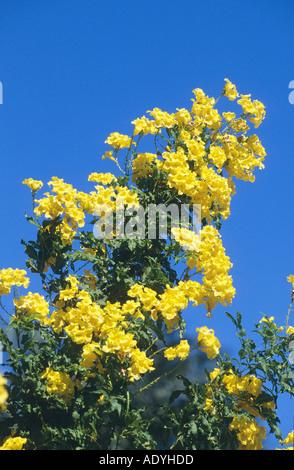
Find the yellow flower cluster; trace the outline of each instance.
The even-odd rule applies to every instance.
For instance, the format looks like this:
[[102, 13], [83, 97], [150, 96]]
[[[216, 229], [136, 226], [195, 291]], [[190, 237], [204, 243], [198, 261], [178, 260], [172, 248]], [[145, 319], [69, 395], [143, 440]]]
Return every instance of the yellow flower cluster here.
[[[243, 376], [239, 376], [231, 370], [221, 377], [221, 381], [229, 393], [237, 399], [237, 410], [246, 412], [252, 415], [252, 418], [244, 414], [239, 416], [234, 417], [230, 425], [230, 430], [236, 430], [239, 443], [239, 450], [258, 450], [262, 449], [262, 439], [266, 439], [266, 428], [259, 425], [255, 418], [259, 418], [260, 415], [256, 407], [254, 407], [254, 401], [262, 392], [262, 381], [251, 374]], [[220, 369], [215, 369], [209, 374], [212, 381], [212, 385], [207, 387], [207, 393], [208, 395], [204, 409], [212, 412], [214, 408], [211, 396], [211, 386], [213, 387], [213, 381], [219, 379]], [[273, 402], [268, 402], [261, 405], [266, 408], [272, 408], [275, 406]]]
[[188, 250], [186, 251], [196, 252], [198, 251], [201, 239], [199, 235], [193, 231], [182, 227], [172, 227], [171, 230], [172, 234], [177, 242], [181, 245], [183, 249]]
[[[290, 433], [289, 432], [287, 436], [284, 440], [283, 442], [286, 446], [287, 445], [291, 444], [293, 447], [294, 442], [294, 431], [293, 429]], [[291, 447], [292, 450], [294, 448], [292, 447]]]
[[257, 378], [253, 374], [249, 374], [240, 377], [231, 371], [229, 373], [224, 375], [223, 379], [223, 383], [224, 383], [228, 391], [231, 395], [238, 396], [242, 392], [248, 393], [256, 397], [260, 395], [261, 391], [262, 384], [262, 380]]
[[0, 446], [0, 450], [12, 450], [14, 451], [23, 450], [23, 446], [26, 444], [27, 440], [26, 438], [18, 437], [8, 437], [2, 446]]
[[31, 295], [26, 298], [22, 298], [16, 304], [18, 308], [33, 313], [39, 314], [38, 320], [53, 328], [56, 333], [64, 331], [75, 343], [83, 345], [82, 364], [85, 368], [96, 366], [99, 372], [103, 372], [103, 368], [98, 359], [100, 352], [115, 353], [122, 363], [128, 358], [131, 362], [126, 373], [131, 380], [139, 379], [141, 374], [153, 370], [153, 361], [147, 357], [146, 353], [139, 349], [133, 333], [127, 332], [128, 320], [140, 315], [138, 311], [139, 302], [129, 301], [122, 305], [118, 302], [113, 304], [108, 301], [103, 308], [97, 303], [92, 301], [90, 293], [80, 288], [78, 279], [70, 275], [67, 279], [68, 284], [65, 288], [59, 291], [58, 299], [54, 302], [55, 309], [48, 318], [48, 306], [40, 297]]
[[266, 439], [266, 429], [264, 426], [260, 426], [256, 420], [250, 419], [244, 415], [238, 417], [234, 417], [230, 425], [230, 430], [237, 430], [237, 437], [240, 444], [237, 450], [261, 450], [263, 447], [262, 443], [262, 439]]
[[45, 193], [43, 198], [36, 201], [37, 205], [34, 210], [36, 216], [40, 217], [44, 215], [47, 219], [54, 219], [62, 216], [63, 218], [59, 228], [61, 239], [64, 246], [68, 244], [72, 243], [73, 238], [77, 232], [77, 227], [83, 227], [85, 222], [85, 216], [82, 208], [78, 207], [77, 191], [73, 188], [71, 184], [67, 184], [63, 180], [53, 176], [52, 179], [47, 185], [52, 186], [52, 192], [56, 194]]
[[[150, 120], [144, 116], [131, 122], [135, 126], [134, 135], [141, 133], [142, 135], [160, 133], [162, 129], [169, 129], [175, 125], [179, 130], [180, 134], [176, 149], [168, 148], [162, 154], [162, 160], [152, 157], [139, 155], [134, 159], [133, 166], [134, 175], [148, 174], [148, 165], [152, 160], [158, 167], [166, 172], [168, 185], [177, 190], [179, 195], [186, 195], [191, 199], [191, 203], [201, 204], [203, 217], [211, 221], [216, 212], [220, 213], [224, 219], [229, 216], [231, 198], [235, 191], [235, 187], [232, 181], [233, 177], [254, 182], [253, 172], [256, 167], [263, 169], [263, 161], [266, 153], [256, 134], [245, 136], [250, 127], [246, 122], [246, 118], [258, 127], [265, 116], [265, 106], [257, 100], [252, 101], [249, 95], [239, 95], [235, 86], [227, 79], [223, 90], [223, 95], [234, 101], [239, 96], [238, 103], [242, 109], [245, 118], [237, 118], [235, 113], [225, 112], [221, 116], [215, 106], [216, 100], [205, 95], [204, 91], [198, 88], [192, 90], [195, 98], [190, 112], [184, 108], [175, 113], [168, 113], [157, 108], [148, 112], [155, 120]], [[213, 132], [210, 136], [210, 144], [206, 145], [201, 134], [206, 129]], [[226, 170], [227, 176], [223, 174]]]
[[221, 346], [219, 340], [215, 337], [214, 330], [210, 329], [206, 326], [199, 328], [196, 329], [196, 333], [198, 330], [198, 348], [207, 354], [208, 359], [214, 359], [217, 355], [219, 353], [220, 347]]
[[51, 367], [47, 367], [43, 374], [41, 375], [41, 379], [46, 379], [47, 383], [46, 387], [48, 394], [56, 394], [60, 398], [69, 403], [74, 394], [75, 388], [74, 383], [68, 374], [64, 372], [54, 371]]
[[183, 287], [183, 283], [179, 283], [179, 285], [171, 286], [167, 285], [164, 292], [158, 296], [158, 302], [155, 307], [155, 319], [159, 313], [160, 313], [168, 329], [168, 332], [171, 332], [173, 327], [177, 327], [179, 319], [179, 313], [187, 308], [189, 300]]
[[0, 296], [4, 295], [8, 295], [11, 291], [12, 286], [23, 286], [26, 288], [28, 288], [30, 280], [26, 276], [27, 272], [25, 270], [8, 268], [0, 270]]
[[49, 303], [45, 299], [45, 298], [38, 293], [29, 292], [26, 296], [22, 296], [13, 300], [17, 312], [23, 314], [36, 316], [41, 323], [45, 324], [49, 324]]
[[[222, 376], [221, 380], [229, 394], [236, 398], [236, 405], [238, 410], [243, 410], [255, 417], [260, 417], [259, 410], [254, 405], [255, 400], [262, 392], [262, 388], [263, 382], [252, 374], [247, 374], [243, 376], [239, 376], [231, 370]], [[208, 390], [208, 397], [206, 403], [205, 409], [212, 410], [213, 406], [211, 398], [210, 399], [211, 389], [209, 385]], [[217, 368], [210, 373], [210, 379], [213, 380], [218, 378], [221, 370]], [[266, 408], [273, 409], [275, 406], [274, 402], [266, 402], [259, 406]]]
[[287, 277], [287, 281], [291, 283], [294, 290], [294, 275], [290, 275]]
[[162, 128], [170, 128], [175, 125], [179, 125], [182, 127], [188, 124], [191, 120], [191, 114], [185, 109], [178, 109], [176, 113], [169, 113], [157, 107], [152, 110], [147, 111], [148, 114], [154, 118], [154, 120], [150, 120], [145, 116], [136, 119], [131, 123], [135, 126], [134, 131], [134, 135], [141, 133], [144, 135], [160, 133]]
[[229, 100], [234, 100], [237, 98], [238, 94], [237, 90], [235, 85], [231, 83], [229, 79], [225, 78], [226, 83], [223, 89], [223, 94], [229, 98]]
[[204, 91], [198, 87], [192, 91], [196, 99], [192, 99], [193, 104], [191, 110], [192, 118], [195, 126], [193, 130], [193, 135], [199, 135], [202, 129], [206, 127], [211, 130], [215, 131], [219, 129], [221, 125], [221, 117], [217, 110], [213, 108], [216, 102], [214, 98], [211, 98], [205, 95]]
[[274, 323], [274, 317], [272, 316], [268, 318], [264, 317], [258, 322], [261, 323], [266, 323], [272, 327], [275, 331], [275, 333], [279, 333], [279, 332], [283, 331], [284, 328], [282, 327], [283, 326], [279, 327]]
[[157, 165], [159, 165], [159, 162], [156, 155], [152, 153], [138, 153], [134, 159], [132, 167], [133, 172], [132, 179], [132, 180], [135, 184], [139, 178], [145, 178], [149, 175], [151, 176], [152, 172], [151, 171], [150, 164], [156, 162]]
[[132, 138], [126, 135], [123, 135], [117, 132], [114, 132], [113, 134], [112, 132], [105, 142], [116, 149], [129, 148], [132, 143]]
[[[274, 449], [277, 450], [294, 450], [294, 430], [290, 431], [292, 432], [289, 432], [285, 439], [282, 441], [282, 445], [283, 445], [282, 449], [278, 448]], [[290, 444], [290, 447], [286, 447], [284, 446], [289, 446]]]
[[177, 122], [173, 114], [171, 114], [156, 107], [152, 110], [147, 111], [154, 119], [154, 126], [159, 129], [164, 128], [170, 128], [174, 126]]
[[[229, 293], [225, 290], [228, 286], [228, 283], [223, 283], [223, 293], [221, 297], [220, 292], [215, 293], [220, 281], [216, 278], [216, 287], [207, 287], [207, 282], [202, 284], [196, 281], [188, 280], [184, 281], [180, 281], [177, 285], [173, 286], [166, 285], [164, 292], [160, 294], [149, 288], [140, 284], [136, 284], [131, 287], [128, 292], [129, 297], [137, 299], [141, 304], [141, 309], [151, 313], [151, 318], [156, 321], [159, 315], [164, 322], [167, 328], [167, 333], [170, 333], [178, 327], [178, 323], [180, 319], [180, 313], [185, 310], [190, 302], [195, 306], [205, 304], [210, 315], [211, 310], [218, 301], [224, 302], [226, 299], [229, 303]], [[210, 299], [213, 298], [215, 302], [212, 306]], [[213, 284], [213, 276], [210, 283]], [[217, 301], [216, 295], [218, 295]]]
[[294, 328], [293, 326], [289, 326], [286, 331], [287, 336], [288, 335], [290, 335], [294, 334]]
[[190, 346], [187, 340], [181, 340], [179, 344], [177, 346], [168, 348], [164, 351], [164, 355], [169, 361], [173, 360], [178, 357], [182, 360], [186, 359], [186, 358], [189, 354], [190, 350]]
[[188, 292], [185, 288], [185, 282], [181, 282], [176, 286], [172, 287], [168, 285], [165, 286], [165, 290], [162, 294], [158, 294], [153, 290], [142, 285], [138, 284], [133, 285], [129, 290], [128, 295], [133, 298], [137, 298], [141, 304], [141, 308], [147, 312], [151, 312], [151, 318], [156, 321], [160, 315], [165, 323], [168, 333], [172, 332], [174, 327], [177, 328], [179, 319], [179, 313], [187, 307], [189, 302]]
[[116, 178], [113, 174], [109, 173], [101, 173], [93, 172], [95, 173], [91, 173], [88, 178], [88, 181], [92, 181], [105, 185], [110, 184], [111, 182], [116, 180]]
[[96, 207], [103, 205], [110, 210], [114, 210], [117, 198], [123, 198], [125, 205], [138, 205], [139, 201], [137, 195], [127, 187], [122, 187], [118, 186], [112, 187], [105, 187], [102, 185], [108, 185], [116, 181], [115, 176], [110, 173], [98, 173], [94, 172], [89, 175], [89, 181], [97, 182], [96, 191], [92, 191], [88, 193], [76, 190], [71, 184], [65, 183], [63, 179], [55, 177], [47, 184], [52, 187], [52, 193], [44, 193], [44, 197], [35, 201], [36, 205], [34, 212], [37, 217], [43, 216], [48, 219], [54, 220], [58, 217], [62, 218], [61, 222], [57, 230], [64, 246], [71, 244], [79, 228], [84, 226], [86, 214], [95, 214]]
[[[196, 269], [197, 272], [203, 274], [201, 289], [202, 302], [199, 298], [198, 304], [204, 303], [206, 307], [209, 317], [211, 314], [211, 310], [215, 308], [218, 303], [225, 305], [230, 304], [235, 294], [232, 278], [229, 274], [232, 264], [224, 249], [219, 232], [211, 225], [205, 225], [201, 231], [201, 239], [199, 244], [199, 239], [196, 235], [193, 241], [195, 246], [191, 245], [188, 253], [186, 262], [190, 270]], [[182, 246], [186, 247], [186, 239], [176, 238]]]
[[151, 134], [156, 134], [159, 130], [156, 126], [154, 121], [150, 120], [145, 116], [140, 117], [142, 118], [138, 118], [132, 121], [132, 124], [135, 126], [134, 131], [134, 136], [141, 133], [144, 135]]
[[[153, 370], [153, 361], [147, 357], [146, 353], [138, 348], [134, 335], [126, 331], [129, 319], [143, 316], [138, 308], [141, 304], [128, 299], [124, 304], [107, 302], [103, 308], [92, 300], [90, 293], [80, 288], [78, 279], [70, 275], [67, 279], [67, 286], [59, 292], [58, 298], [54, 303], [55, 309], [50, 313], [49, 304], [41, 294], [30, 292], [26, 295], [13, 300], [16, 310], [16, 314], [33, 315], [40, 323], [51, 327], [57, 333], [64, 331], [75, 343], [83, 345], [82, 364], [86, 369], [96, 364], [98, 371], [103, 372], [103, 368], [96, 359], [102, 351], [108, 353], [115, 353], [122, 362], [129, 358], [129, 366], [126, 372], [130, 380], [138, 380], [145, 372]], [[65, 375], [47, 369], [43, 376], [48, 379], [50, 393], [54, 392], [62, 396], [67, 394], [69, 389], [73, 390]], [[23, 283], [26, 272], [21, 272], [21, 277], [18, 270], [10, 272], [9, 285]], [[94, 285], [97, 279], [90, 271], [85, 270], [85, 275], [82, 280], [90, 285]], [[4, 382], [1, 381], [1, 405], [6, 397], [5, 390], [2, 386]], [[147, 309], [152, 305], [145, 300], [145, 308]], [[2, 277], [7, 278], [6, 271]], [[5, 292], [8, 293], [7, 282]], [[25, 278], [25, 285], [29, 280]]]
[[33, 191], [31, 192], [35, 192], [42, 188], [43, 184], [43, 182], [41, 181], [35, 180], [32, 178], [28, 178], [23, 181], [23, 184], [25, 184]]
[[5, 387], [6, 381], [6, 380], [0, 373], [0, 411], [4, 411], [6, 408], [6, 402], [8, 398], [8, 393]]
[[249, 114], [248, 120], [253, 123], [254, 123], [255, 127], [259, 126], [263, 120], [265, 116], [265, 107], [262, 103], [257, 100], [251, 100], [251, 96], [252, 95], [249, 94], [245, 95], [240, 95], [241, 98], [236, 102], [241, 105], [244, 114]]
[[221, 137], [222, 146], [227, 157], [226, 165], [225, 167], [230, 179], [234, 176], [239, 179], [253, 182], [255, 179], [253, 172], [256, 167], [263, 170], [264, 166], [263, 162], [266, 153], [257, 136], [255, 134], [248, 136], [244, 141], [235, 135], [230, 135]]

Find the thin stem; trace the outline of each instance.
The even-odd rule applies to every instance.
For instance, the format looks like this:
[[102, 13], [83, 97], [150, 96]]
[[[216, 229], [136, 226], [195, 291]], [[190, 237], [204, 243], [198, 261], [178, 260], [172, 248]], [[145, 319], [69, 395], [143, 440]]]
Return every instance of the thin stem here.
[[292, 296], [290, 304], [287, 312], [286, 323], [286, 330], [288, 329], [288, 325], [290, 314], [290, 313], [292, 309], [294, 298], [294, 293], [292, 290]]
[[143, 387], [135, 393], [133, 394], [136, 395], [147, 389], [152, 386], [161, 379], [162, 379], [167, 376], [174, 372], [182, 363], [185, 359], [181, 361], [175, 366], [175, 367], [170, 370], [166, 372], [162, 375], [158, 377], [151, 382], [145, 386]]
[[169, 449], [172, 450], [177, 444], [182, 437], [183, 439], [183, 435], [182, 435], [178, 436], [178, 437], [175, 442], [171, 445]]

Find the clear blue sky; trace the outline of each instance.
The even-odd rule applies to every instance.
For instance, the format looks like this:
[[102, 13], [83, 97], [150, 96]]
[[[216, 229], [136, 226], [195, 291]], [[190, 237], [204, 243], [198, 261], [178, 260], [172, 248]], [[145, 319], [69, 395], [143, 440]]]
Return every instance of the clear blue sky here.
[[[112, 164], [100, 159], [107, 147], [104, 143], [110, 132], [117, 131], [128, 134], [133, 128], [130, 121], [156, 106], [174, 112], [178, 106], [190, 108], [193, 88], [200, 87], [210, 96], [218, 96], [226, 78], [230, 79], [241, 93], [248, 93], [265, 104], [268, 116], [257, 132], [267, 152], [265, 171], [258, 172], [255, 183], [239, 183], [233, 200], [231, 217], [224, 223], [222, 231], [223, 242], [234, 266], [232, 272], [237, 293], [229, 312], [241, 311], [248, 332], [261, 317], [261, 312], [274, 317], [277, 323], [284, 323], [290, 299], [290, 286], [285, 279], [294, 269], [293, 205], [292, 192], [294, 170], [293, 145], [294, 123], [294, 106], [289, 103], [289, 82], [294, 79], [294, 3], [290, 0], [228, 1], [170, 0], [150, 1], [116, 0], [100, 1], [78, 0], [22, 1], [0, 0], [0, 80], [3, 85], [3, 102], [0, 106], [0, 199], [1, 239], [0, 267], [25, 267], [25, 257], [20, 240], [23, 235], [27, 241], [34, 235], [23, 214], [31, 211], [31, 193], [22, 183], [24, 178], [32, 177], [47, 182], [54, 176], [60, 177], [82, 190], [93, 187], [86, 179], [92, 171], [116, 171]], [[214, 329], [224, 347], [234, 349], [237, 344], [232, 326], [224, 314], [224, 308], [219, 308], [210, 323], [202, 313], [190, 309], [187, 314], [188, 326], [191, 332], [198, 326], [206, 323]], [[281, 404], [282, 430], [287, 434], [293, 427], [294, 403]]]

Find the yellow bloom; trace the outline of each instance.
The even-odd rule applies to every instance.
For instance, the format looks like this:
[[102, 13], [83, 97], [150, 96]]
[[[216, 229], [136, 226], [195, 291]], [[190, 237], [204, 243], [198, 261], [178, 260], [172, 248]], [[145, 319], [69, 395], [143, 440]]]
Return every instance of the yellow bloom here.
[[174, 126], [177, 122], [175, 117], [174, 114], [169, 114], [169, 113], [158, 108], [155, 108], [151, 111], [147, 111], [150, 115], [154, 117], [155, 121], [155, 126], [159, 128], [169, 128]]
[[264, 317], [258, 322], [260, 323], [264, 323], [262, 322], [270, 324], [278, 331], [275, 332], [279, 332], [283, 330], [283, 327], [279, 327], [278, 329], [277, 325], [274, 322], [274, 317], [272, 316], [269, 318]]
[[196, 234], [193, 230], [185, 229], [186, 228], [173, 227], [171, 230], [172, 234], [175, 238], [176, 241], [179, 242], [182, 247], [187, 250], [192, 251], [197, 251], [199, 247], [200, 243], [200, 235]]
[[228, 391], [231, 395], [238, 396], [242, 392], [246, 392], [256, 397], [260, 395], [261, 391], [262, 384], [262, 380], [257, 378], [253, 374], [249, 374], [240, 377], [231, 371], [229, 373], [224, 375], [223, 379], [223, 383], [225, 384]]
[[265, 107], [260, 101], [256, 100], [251, 101], [251, 96], [250, 94], [244, 95], [241, 94], [239, 99], [237, 103], [241, 106], [244, 114], [247, 114], [251, 116], [247, 118], [249, 121], [255, 124], [255, 127], [258, 127], [264, 118], [265, 116]]
[[212, 411], [213, 409], [213, 402], [211, 398], [206, 398], [206, 402], [204, 403], [206, 403], [203, 409], [208, 411]]
[[120, 198], [122, 200], [124, 205], [137, 206], [141, 205], [140, 204], [137, 194], [128, 188], [127, 187], [123, 187], [117, 186], [115, 189], [116, 193], [117, 191], [116, 198]]
[[178, 327], [179, 316], [179, 312], [186, 309], [189, 301], [184, 288], [183, 289], [183, 284], [179, 283], [179, 285], [172, 287], [168, 285], [165, 287], [165, 291], [161, 294], [159, 296], [158, 302], [154, 305], [154, 309], [156, 313], [161, 315], [168, 329], [167, 332], [169, 333], [173, 331], [173, 329]]
[[27, 272], [25, 270], [8, 268], [0, 270], [0, 296], [3, 295], [8, 295], [10, 292], [13, 285], [19, 286], [23, 286], [26, 288], [28, 288], [30, 280], [26, 277]]
[[190, 112], [184, 108], [178, 109], [177, 107], [177, 111], [174, 115], [174, 117], [177, 121], [180, 126], [187, 126], [192, 119]]
[[[141, 306], [140, 302], [136, 302], [132, 300], [127, 300], [122, 306], [121, 310], [123, 314], [124, 315], [129, 316], [133, 316], [137, 317], [137, 315], [141, 316], [140, 313], [139, 311], [138, 313], [138, 308]], [[143, 315], [142, 318], [144, 318]]]
[[234, 112], [223, 112], [222, 115], [226, 121], [230, 121], [234, 119], [235, 119], [236, 115]]
[[151, 134], [155, 134], [160, 131], [159, 130], [156, 125], [155, 122], [150, 120], [144, 116], [143, 117], [135, 119], [132, 123], [135, 127], [134, 131], [134, 135], [141, 133], [144, 135]]
[[294, 275], [290, 275], [287, 277], [287, 281], [291, 283], [293, 288], [294, 288]]
[[157, 161], [156, 155], [152, 153], [138, 153], [134, 159], [132, 168], [133, 172], [132, 181], [135, 182], [140, 178], [145, 177], [151, 176], [152, 172], [152, 168], [151, 170], [150, 164]]
[[261, 450], [263, 447], [262, 443], [262, 439], [266, 439], [266, 429], [264, 426], [260, 426], [255, 420], [247, 418], [245, 415], [238, 417], [234, 417], [230, 425], [230, 430], [237, 430], [237, 437], [240, 444], [237, 450]]
[[218, 168], [222, 168], [223, 165], [227, 159], [227, 157], [222, 147], [215, 146], [211, 146], [210, 149], [209, 157], [211, 158], [214, 165]]
[[38, 180], [35, 180], [31, 178], [27, 179], [26, 179], [21, 183], [25, 184], [34, 192], [38, 191], [43, 185], [43, 182]]
[[92, 342], [83, 346], [82, 358], [83, 359], [81, 363], [79, 364], [83, 367], [88, 368], [96, 367], [99, 373], [103, 373], [105, 370], [102, 365], [99, 361], [99, 357], [101, 354], [100, 347], [99, 343], [93, 342]]
[[132, 142], [132, 138], [126, 135], [121, 134], [117, 132], [115, 132], [110, 134], [110, 135], [105, 142], [116, 149], [118, 149], [127, 148], [131, 146]]
[[225, 78], [226, 83], [223, 89], [223, 94], [231, 100], [235, 100], [238, 95], [238, 93], [235, 85], [231, 83], [229, 79]]
[[155, 370], [153, 366], [153, 360], [147, 357], [145, 352], [141, 351], [137, 348], [136, 348], [132, 351], [131, 356], [131, 361], [130, 366], [127, 371], [131, 381], [140, 379], [142, 374]]
[[69, 402], [74, 394], [74, 384], [69, 375], [64, 372], [54, 371], [51, 367], [47, 367], [43, 374], [41, 375], [41, 379], [46, 379], [47, 383], [46, 387], [48, 394], [54, 394], [68, 402]]
[[38, 293], [29, 292], [26, 296], [22, 296], [18, 299], [13, 300], [15, 306], [18, 311], [24, 314], [31, 315], [35, 315], [39, 318], [40, 322], [44, 324], [48, 324], [49, 322], [48, 316], [50, 312], [49, 311], [49, 303], [45, 299], [45, 298]]
[[202, 287], [203, 297], [202, 301], [206, 306], [208, 316], [211, 316], [211, 311], [219, 303], [225, 305], [230, 303], [235, 294], [235, 289], [232, 284], [232, 278], [229, 274], [232, 264], [228, 256], [226, 256], [219, 232], [211, 225], [206, 225], [201, 231], [201, 240], [196, 259], [192, 257], [187, 259], [187, 264], [190, 269], [196, 268], [198, 272], [203, 272]]
[[134, 284], [128, 291], [128, 295], [131, 297], [138, 298], [142, 304], [143, 309], [147, 311], [151, 311], [158, 303], [158, 300], [156, 291], [155, 291], [150, 288], [145, 287], [138, 284]]
[[72, 243], [73, 239], [77, 232], [78, 227], [84, 226], [85, 220], [85, 216], [83, 208], [79, 207], [79, 195], [78, 191], [58, 177], [52, 177], [52, 180], [48, 182], [48, 186], [52, 186], [52, 192], [56, 194], [45, 193], [43, 198], [36, 201], [37, 205], [34, 210], [35, 215], [38, 217], [44, 216], [49, 219], [53, 220], [59, 217], [63, 216], [61, 223], [56, 229], [60, 235], [63, 245], [65, 246]]
[[175, 347], [171, 347], [165, 350], [164, 355], [169, 361], [174, 359], [178, 357], [182, 360], [183, 360], [188, 356], [190, 351], [190, 347], [188, 341], [186, 340], [181, 340], [179, 344]]
[[110, 184], [113, 180], [116, 180], [116, 178], [113, 174], [109, 173], [101, 173], [93, 172], [95, 173], [91, 173], [88, 178], [88, 181], [92, 181], [103, 184], [104, 185]]
[[112, 352], [110, 353], [116, 352], [118, 356], [122, 361], [127, 356], [132, 353], [132, 350], [136, 347], [137, 343], [132, 333], [127, 333], [121, 328], [117, 328], [108, 332], [105, 344], [101, 347], [104, 352]]
[[0, 375], [0, 411], [4, 411], [6, 408], [6, 402], [8, 398], [8, 393], [5, 387], [6, 381], [6, 379]]
[[292, 444], [293, 446], [294, 442], [294, 430], [292, 430], [287, 436], [284, 440], [284, 442], [283, 440], [284, 444], [289, 445], [287, 444]]
[[294, 327], [293, 326], [289, 326], [286, 332], [287, 335], [291, 335], [294, 334]]
[[113, 155], [113, 151], [111, 149], [110, 151], [106, 151], [102, 157], [102, 161], [103, 160], [106, 158], [110, 159], [111, 160], [116, 162], [116, 160]]
[[105, 400], [105, 396], [103, 395], [101, 395], [98, 400], [97, 400], [100, 405], [103, 405]]
[[0, 448], [0, 450], [23, 450], [23, 446], [26, 444], [27, 440], [26, 438], [16, 437], [8, 437]]
[[79, 290], [78, 286], [79, 282], [77, 278], [71, 275], [69, 275], [66, 279], [66, 280], [69, 284], [68, 286], [63, 289], [59, 291], [59, 299], [62, 300], [66, 301], [75, 298]]
[[213, 329], [208, 329], [208, 327], [204, 326], [205, 327], [198, 328], [195, 330], [199, 332], [198, 335], [198, 339], [199, 349], [205, 352], [206, 353], [208, 358], [210, 359], [214, 359], [217, 355], [219, 353], [220, 347], [221, 346], [219, 340], [215, 337]]

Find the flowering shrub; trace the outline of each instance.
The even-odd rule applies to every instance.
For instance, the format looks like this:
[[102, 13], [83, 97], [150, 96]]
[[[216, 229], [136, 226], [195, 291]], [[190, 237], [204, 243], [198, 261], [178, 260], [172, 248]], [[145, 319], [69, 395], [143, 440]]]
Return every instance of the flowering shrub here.
[[[55, 176], [48, 183], [49, 191], [39, 196], [44, 184], [31, 178], [22, 181], [32, 190], [33, 214], [26, 219], [36, 227], [36, 240], [24, 242], [28, 271], [41, 277], [43, 294], [28, 291], [30, 279], [26, 270], [8, 268], [0, 270], [0, 296], [12, 294], [10, 320], [0, 333], [0, 339], [7, 356], [4, 375], [0, 380], [0, 449], [155, 449], [159, 446], [174, 449], [262, 449], [267, 431], [274, 433], [283, 448], [292, 440], [290, 435], [283, 440], [278, 425], [277, 400], [280, 393], [293, 393], [293, 367], [288, 359], [289, 346], [294, 330], [288, 323], [286, 329], [276, 326], [272, 318], [265, 317], [255, 325], [255, 334], [261, 338], [261, 347], [245, 334], [240, 313], [226, 316], [235, 324], [240, 346], [238, 361], [221, 352], [221, 345], [215, 333], [208, 325], [216, 305], [228, 306], [236, 293], [230, 271], [232, 264], [224, 248], [220, 234], [222, 222], [229, 217], [231, 198], [236, 193], [235, 180], [254, 181], [256, 168], [262, 169], [266, 153], [258, 137], [252, 130], [260, 125], [265, 115], [264, 105], [250, 96], [240, 94], [227, 78], [219, 99], [209, 98], [201, 89], [194, 89], [191, 110], [182, 108], [171, 114], [156, 108], [132, 122], [134, 129], [131, 137], [114, 131], [105, 141], [110, 147], [101, 158], [113, 160], [121, 174], [91, 172], [88, 179], [95, 186], [88, 194]], [[175, 227], [173, 217], [168, 213], [166, 217], [167, 235], [161, 238], [162, 222], [157, 215], [154, 225], [142, 224], [142, 209], [160, 205], [185, 208], [189, 223], [183, 228]], [[173, 375], [175, 369], [180, 387], [172, 391], [168, 400], [162, 405], [154, 404], [152, 411], [140, 403], [140, 396]], [[199, 379], [195, 368], [193, 380], [183, 375], [184, 365], [194, 351], [206, 356], [214, 367], [210, 372], [205, 370], [205, 381]], [[207, 313], [207, 326], [201, 319], [192, 342], [185, 338], [185, 311], [191, 303], [195, 309], [203, 305]], [[226, 111], [221, 114], [216, 108], [218, 99], [235, 101], [240, 113]], [[193, 232], [192, 209], [196, 205], [201, 208], [201, 234]], [[151, 143], [155, 143], [153, 153], [140, 150], [144, 142]]]

